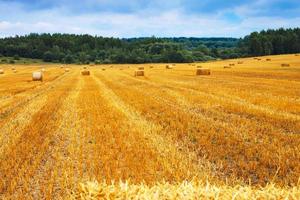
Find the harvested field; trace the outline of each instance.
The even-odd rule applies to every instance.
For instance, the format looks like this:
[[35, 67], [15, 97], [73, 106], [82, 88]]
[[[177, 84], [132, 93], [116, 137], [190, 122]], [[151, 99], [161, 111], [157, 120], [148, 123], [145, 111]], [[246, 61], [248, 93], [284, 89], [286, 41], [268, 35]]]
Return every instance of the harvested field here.
[[[210, 69], [212, 73], [208, 76], [196, 76], [195, 69], [188, 64], [177, 64], [173, 70], [166, 70], [166, 64], [144, 64], [145, 68], [154, 67], [146, 72], [146, 76], [134, 77], [136, 67], [128, 68], [129, 65], [115, 65], [103, 72], [105, 65], [99, 65], [89, 68], [89, 77], [82, 76], [82, 66], [68, 64], [69, 72], [59, 69], [60, 65], [43, 65], [45, 70], [43, 82], [32, 81], [32, 72], [41, 70], [41, 66], [7, 65], [0, 66], [6, 72], [0, 76], [0, 199], [81, 199], [93, 195], [97, 198], [109, 195], [125, 199], [133, 195], [142, 199], [174, 199], [182, 197], [183, 193], [192, 200], [197, 197], [227, 199], [266, 199], [270, 198], [283, 199], [299, 199], [300, 157], [300, 59], [294, 55], [260, 57], [260, 62], [252, 58], [201, 63], [202, 69]], [[241, 62], [228, 70], [223, 67], [236, 62]], [[281, 67], [281, 64], [289, 62], [290, 67]], [[12, 72], [11, 67], [16, 67], [18, 73]]]

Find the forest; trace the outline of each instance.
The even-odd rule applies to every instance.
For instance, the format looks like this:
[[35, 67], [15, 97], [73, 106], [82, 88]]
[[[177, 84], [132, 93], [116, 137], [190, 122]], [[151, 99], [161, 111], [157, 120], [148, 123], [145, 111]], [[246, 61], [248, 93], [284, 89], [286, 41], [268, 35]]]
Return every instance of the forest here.
[[0, 56], [11, 57], [18, 59], [19, 57], [37, 59], [41, 59], [46, 62], [87, 64], [90, 63], [102, 64], [115, 63], [175, 63], [192, 62], [255, 56], [272, 55], [294, 53], [300, 52], [300, 28], [290, 29], [285, 29], [281, 28], [276, 30], [264, 30], [260, 32], [254, 32], [242, 38], [187, 38], [183, 37], [173, 38], [158, 38], [154, 36], [143, 38], [112, 38], [97, 36], [93, 36], [86, 34], [82, 35], [54, 33], [56, 34], [45, 33], [41, 34], [33, 33], [23, 36], [18, 36], [3, 38], [0, 39]]

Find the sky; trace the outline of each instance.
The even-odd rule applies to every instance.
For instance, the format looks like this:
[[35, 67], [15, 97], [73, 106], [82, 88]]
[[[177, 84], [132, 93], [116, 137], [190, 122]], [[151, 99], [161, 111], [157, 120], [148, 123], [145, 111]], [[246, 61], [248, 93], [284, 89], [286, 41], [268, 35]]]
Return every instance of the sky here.
[[126, 38], [135, 37], [148, 37], [152, 36], [161, 37], [243, 37], [254, 31], [259, 31], [263, 29], [289, 28], [300, 27], [300, 0], [185, 0], [0, 0], [0, 37], [4, 37], [34, 33], [67, 33], [99, 35], [97, 36]]

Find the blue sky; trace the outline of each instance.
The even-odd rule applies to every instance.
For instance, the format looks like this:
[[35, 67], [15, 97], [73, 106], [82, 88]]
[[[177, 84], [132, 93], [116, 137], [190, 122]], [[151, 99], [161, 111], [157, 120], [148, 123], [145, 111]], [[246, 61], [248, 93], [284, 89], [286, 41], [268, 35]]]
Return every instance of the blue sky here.
[[160, 37], [174, 37], [178, 36], [195, 37], [242, 37], [251, 32], [271, 28], [278, 28], [282, 27], [287, 28], [300, 27], [300, 0], [232, 0], [230, 1], [220, 0], [113, 0], [16, 0], [0, 0], [0, 37], [19, 35], [27, 34], [33, 32], [41, 33], [45, 32], [54, 33], [58, 32], [65, 33], [88, 34], [112, 37], [142, 37], [154, 35]]

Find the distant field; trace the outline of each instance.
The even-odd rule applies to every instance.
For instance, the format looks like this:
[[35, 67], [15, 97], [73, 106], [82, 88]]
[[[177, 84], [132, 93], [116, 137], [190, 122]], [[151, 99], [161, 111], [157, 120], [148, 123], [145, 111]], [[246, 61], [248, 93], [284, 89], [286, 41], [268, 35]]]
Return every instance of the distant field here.
[[[4, 72], [0, 78], [0, 198], [22, 199], [30, 197], [34, 199], [68, 197], [79, 198], [80, 194], [87, 195], [89, 190], [98, 198], [105, 195], [142, 195], [141, 199], [170, 194], [169, 198], [180, 191], [193, 199], [198, 193], [201, 197], [240, 198], [267, 198], [272, 197], [294, 199], [300, 199], [300, 56], [292, 55], [274, 56], [189, 64], [177, 64], [171, 69], [165, 69], [166, 64], [120, 65], [101, 65], [87, 66], [91, 76], [80, 75], [83, 66], [69, 64], [69, 73], [56, 64], [8, 65], [0, 65]], [[31, 75], [32, 71], [40, 70], [42, 65], [45, 69], [43, 82], [32, 82]], [[196, 67], [211, 68], [211, 76], [196, 76]], [[134, 77], [134, 71], [142, 65], [145, 69], [145, 76]], [[130, 181], [129, 186], [106, 185], [113, 181]], [[13, 72], [12, 67], [16, 67], [17, 73]]]

